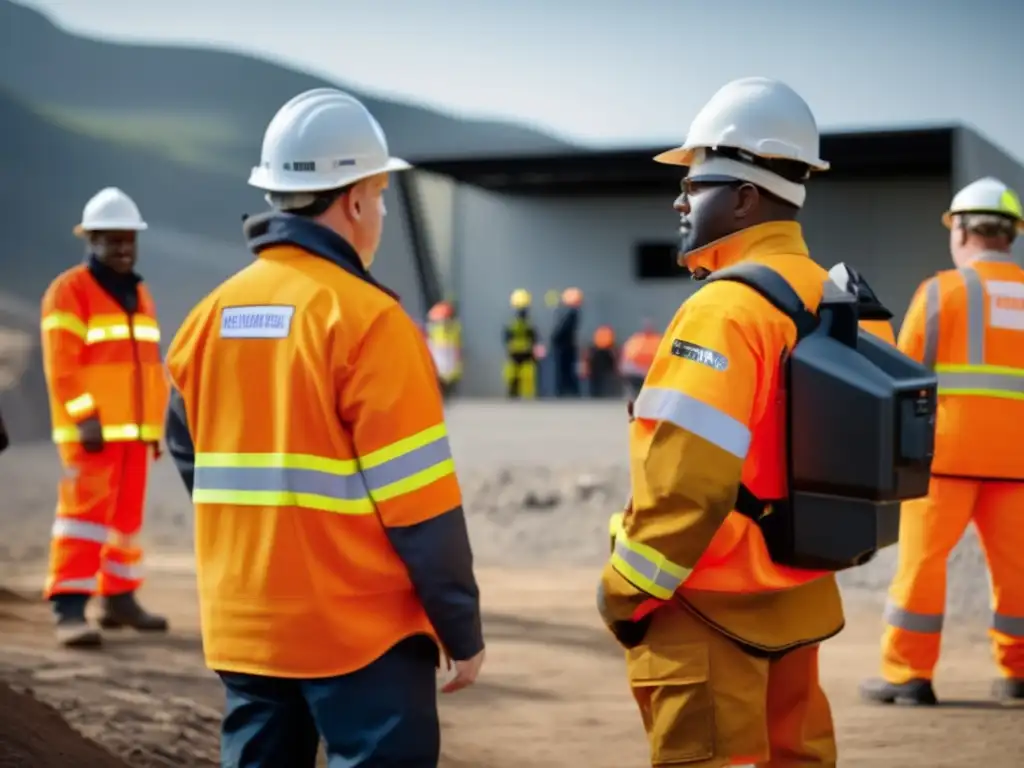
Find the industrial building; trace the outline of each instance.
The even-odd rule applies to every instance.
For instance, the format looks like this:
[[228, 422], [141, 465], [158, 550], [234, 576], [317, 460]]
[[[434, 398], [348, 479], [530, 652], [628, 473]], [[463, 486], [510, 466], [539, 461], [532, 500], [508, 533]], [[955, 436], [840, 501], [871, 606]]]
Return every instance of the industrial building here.
[[[508, 296], [520, 286], [533, 292], [536, 323], [546, 333], [553, 314], [541, 299], [547, 291], [578, 285], [585, 293], [582, 336], [587, 340], [598, 324], [608, 323], [622, 340], [649, 318], [663, 326], [694, 286], [674, 265], [679, 217], [671, 207], [679, 188], [680, 169], [654, 163], [651, 158], [665, 147], [611, 151], [580, 151], [532, 156], [417, 160], [418, 169], [400, 189], [404, 237], [395, 231], [375, 270], [386, 283], [389, 272], [410, 274], [407, 265], [414, 264], [418, 293], [404, 303], [414, 316], [443, 294], [457, 298], [462, 321], [465, 370], [463, 392], [473, 397], [502, 394], [502, 327], [509, 315]], [[899, 321], [916, 287], [928, 274], [950, 266], [948, 236], [939, 219], [956, 189], [982, 176], [994, 174], [1019, 190], [1024, 189], [1024, 168], [970, 128], [956, 127], [824, 134], [821, 155], [832, 163], [832, 170], [811, 180], [802, 220], [813, 257], [826, 267], [843, 260], [859, 268]], [[393, 251], [408, 247], [404, 258]]]

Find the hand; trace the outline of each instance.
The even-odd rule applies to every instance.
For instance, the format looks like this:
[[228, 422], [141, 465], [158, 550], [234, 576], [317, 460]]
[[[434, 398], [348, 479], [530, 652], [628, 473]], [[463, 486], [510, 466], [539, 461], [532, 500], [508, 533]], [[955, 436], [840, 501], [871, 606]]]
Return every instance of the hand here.
[[441, 693], [452, 693], [458, 691], [471, 685], [475, 682], [484, 661], [485, 655], [485, 650], [481, 650], [478, 654], [467, 660], [450, 662], [455, 665], [456, 676], [441, 688]]
[[159, 441], [154, 441], [150, 444], [154, 461], [158, 461], [161, 457], [163, 455], [163, 451]]
[[98, 417], [92, 416], [78, 423], [79, 439], [85, 451], [89, 453], [97, 453], [102, 452], [104, 445], [104, 440], [102, 434], [102, 426]]
[[597, 591], [597, 604], [598, 610], [606, 626], [621, 645], [626, 648], [632, 648], [642, 642], [651, 621], [651, 615], [664, 601], [657, 600], [637, 589], [617, 572], [610, 564], [606, 564]]
[[627, 412], [628, 420], [631, 424], [635, 419], [634, 412], [634, 400], [631, 399], [627, 401]]

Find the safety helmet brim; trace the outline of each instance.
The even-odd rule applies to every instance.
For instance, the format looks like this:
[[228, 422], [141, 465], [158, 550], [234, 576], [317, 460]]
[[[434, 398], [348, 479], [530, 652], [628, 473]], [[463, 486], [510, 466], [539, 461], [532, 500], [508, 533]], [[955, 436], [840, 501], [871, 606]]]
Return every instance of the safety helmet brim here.
[[112, 221], [110, 222], [99, 222], [93, 223], [87, 226], [81, 223], [76, 225], [72, 231], [75, 236], [84, 237], [91, 232], [108, 231], [143, 231], [148, 229], [148, 224], [142, 221], [132, 222], [122, 222]]
[[[973, 210], [950, 210], [945, 212], [942, 216], [942, 223], [948, 229], [952, 229], [955, 216], [966, 214], [986, 214], [1002, 216], [1010, 221], [1014, 221], [1013, 217], [1007, 215], [1005, 211], [989, 209], [975, 209]], [[1024, 233], [1024, 219], [1015, 219], [1016, 231]]]
[[[720, 145], [712, 147], [698, 146], [684, 144], [675, 148], [660, 153], [653, 158], [656, 162], [663, 164], [688, 167], [692, 165], [699, 151], [708, 149], [715, 150], [722, 148], [730, 148], [725, 145]], [[822, 172], [830, 169], [830, 163], [819, 158], [807, 163], [812, 170]], [[763, 159], [773, 159], [773, 155], [757, 155]], [[777, 159], [793, 160], [793, 158], [785, 157], [779, 155]], [[743, 147], [731, 147], [735, 149], [746, 149]]]
[[414, 167], [406, 160], [390, 156], [383, 165], [375, 166], [356, 172], [341, 174], [329, 179], [324, 179], [318, 183], [312, 183], [308, 180], [297, 177], [293, 179], [283, 179], [279, 177], [271, 181], [269, 169], [263, 166], [253, 167], [248, 184], [265, 192], [286, 193], [323, 192], [351, 185], [368, 178], [382, 174], [409, 170]]

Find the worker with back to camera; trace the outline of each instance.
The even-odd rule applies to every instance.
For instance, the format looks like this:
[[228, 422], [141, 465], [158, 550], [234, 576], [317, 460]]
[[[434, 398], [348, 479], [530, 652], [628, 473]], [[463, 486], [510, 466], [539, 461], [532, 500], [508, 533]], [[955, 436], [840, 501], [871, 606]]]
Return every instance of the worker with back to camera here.
[[461, 345], [461, 325], [456, 315], [455, 306], [452, 301], [442, 300], [434, 305], [428, 312], [425, 330], [427, 342], [436, 370], [443, 397], [447, 399], [454, 394], [462, 374]]
[[607, 398], [619, 396], [619, 382], [614, 330], [608, 325], [601, 325], [595, 330], [591, 344], [586, 353], [585, 362], [586, 379], [588, 380], [588, 393], [591, 398]]
[[[612, 557], [603, 572], [598, 603], [604, 620], [627, 651], [627, 674], [650, 741], [651, 765], [714, 768], [729, 765], [836, 766], [837, 754], [829, 704], [819, 682], [819, 643], [841, 631], [844, 619], [839, 591], [833, 575], [784, 567], [771, 561], [759, 526], [734, 510], [741, 482], [760, 498], [776, 498], [786, 481], [777, 396], [783, 383], [784, 355], [798, 335], [793, 321], [748, 287], [730, 280], [707, 283], [681, 306], [667, 330], [634, 407], [630, 431], [632, 500], [617, 524]], [[741, 262], [764, 265], [785, 280], [813, 312], [817, 310], [828, 274], [810, 258], [798, 219], [810, 172], [828, 170], [819, 153], [819, 134], [813, 114], [801, 97], [782, 82], [756, 77], [737, 80], [721, 88], [695, 117], [683, 147], [658, 155], [657, 161], [689, 167], [675, 206], [681, 216], [681, 259], [697, 279]]]
[[102, 636], [86, 619], [86, 608], [91, 595], [102, 595], [101, 628], [112, 629], [128, 627], [141, 631], [164, 632], [169, 627], [165, 618], [145, 611], [135, 595], [143, 584], [142, 549], [138, 539], [142, 525], [150, 456], [159, 457], [168, 391], [159, 345], [160, 335], [154, 300], [136, 270], [139, 232], [147, 228], [134, 201], [118, 188], [107, 187], [88, 200], [75, 233], [87, 242], [87, 260], [56, 277], [42, 298], [41, 319], [43, 361], [49, 395], [53, 434], [64, 470], [59, 485], [56, 517], [52, 530], [49, 575], [44, 593], [55, 609], [57, 642], [72, 647], [99, 646]]
[[536, 396], [537, 378], [537, 361], [538, 333], [530, 317], [532, 298], [529, 292], [524, 289], [517, 289], [510, 295], [510, 305], [514, 312], [512, 320], [503, 328], [503, 340], [506, 356], [504, 367], [504, 377], [507, 387], [506, 391], [508, 399], [532, 399]]
[[989, 565], [993, 613], [990, 635], [999, 675], [992, 693], [1002, 700], [1024, 700], [1024, 531], [1020, 518], [1024, 503], [1024, 451], [1020, 447], [1019, 426], [1024, 420], [1024, 272], [1011, 255], [1013, 241], [1024, 228], [1024, 214], [1018, 194], [996, 179], [984, 178], [957, 192], [943, 221], [950, 230], [950, 248], [956, 269], [943, 271], [923, 283], [912, 300], [899, 334], [899, 349], [937, 371], [939, 383], [934, 459], [928, 497], [904, 503], [900, 523], [898, 568], [889, 592], [882, 646], [882, 678], [865, 682], [861, 694], [873, 702], [930, 705], [937, 703], [932, 681], [939, 656], [945, 604], [948, 557], [973, 519]]
[[389, 174], [411, 167], [390, 155], [381, 127], [358, 99], [325, 87], [299, 94], [280, 109], [267, 127], [260, 161], [248, 183], [263, 191], [273, 210], [248, 218], [244, 230], [256, 260], [213, 290], [187, 317], [167, 354], [172, 386], [167, 443], [195, 505], [197, 565], [204, 651], [207, 665], [218, 673], [228, 694], [222, 729], [222, 764], [251, 768], [314, 767], [320, 739], [329, 762], [354, 768], [389, 765], [436, 766], [440, 755], [436, 672], [440, 646], [456, 670], [443, 690], [451, 692], [474, 683], [484, 658], [478, 588], [438, 385], [425, 341], [394, 295], [368, 272], [380, 242]]
[[583, 295], [579, 288], [571, 287], [563, 291], [560, 300], [560, 304], [555, 313], [554, 324], [550, 340], [550, 351], [553, 362], [556, 397], [579, 397], [581, 393], [580, 384], [580, 353], [578, 341], [580, 310], [583, 300]]

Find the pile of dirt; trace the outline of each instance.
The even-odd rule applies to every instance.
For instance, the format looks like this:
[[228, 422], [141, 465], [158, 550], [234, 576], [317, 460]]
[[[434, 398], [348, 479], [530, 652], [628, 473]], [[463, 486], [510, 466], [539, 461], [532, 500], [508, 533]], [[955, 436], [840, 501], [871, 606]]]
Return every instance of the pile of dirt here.
[[71, 728], [54, 709], [36, 700], [30, 693], [18, 693], [6, 685], [0, 684], [0, 752], [0, 768], [68, 768], [75, 765], [84, 768], [130, 768], [127, 764]]

